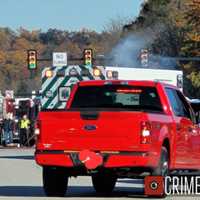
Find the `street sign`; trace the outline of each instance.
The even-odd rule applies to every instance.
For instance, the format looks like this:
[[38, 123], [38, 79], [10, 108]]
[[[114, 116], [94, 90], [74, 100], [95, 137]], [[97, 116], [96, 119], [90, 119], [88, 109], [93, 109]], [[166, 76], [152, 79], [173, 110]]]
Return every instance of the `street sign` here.
[[60, 67], [68, 65], [67, 64], [67, 53], [65, 52], [53, 52], [53, 66]]

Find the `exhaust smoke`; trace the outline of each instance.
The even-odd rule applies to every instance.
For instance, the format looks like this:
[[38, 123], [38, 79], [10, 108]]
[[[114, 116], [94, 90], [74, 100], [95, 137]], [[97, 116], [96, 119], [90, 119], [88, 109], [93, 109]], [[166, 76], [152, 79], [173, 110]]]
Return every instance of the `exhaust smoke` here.
[[165, 30], [163, 26], [156, 26], [152, 29], [149, 29], [143, 32], [132, 34], [120, 40], [118, 44], [114, 47], [109, 55], [108, 54], [109, 62], [105, 64], [109, 65], [123, 67], [127, 67], [140, 68], [142, 67], [141, 63], [141, 59], [140, 57], [142, 48], [143, 49], [148, 49], [149, 51], [149, 57], [148, 68], [161, 69], [176, 69], [177, 67], [177, 63], [176, 58], [159, 55], [154, 54], [149, 50], [156, 39], [156, 36], [161, 32]]

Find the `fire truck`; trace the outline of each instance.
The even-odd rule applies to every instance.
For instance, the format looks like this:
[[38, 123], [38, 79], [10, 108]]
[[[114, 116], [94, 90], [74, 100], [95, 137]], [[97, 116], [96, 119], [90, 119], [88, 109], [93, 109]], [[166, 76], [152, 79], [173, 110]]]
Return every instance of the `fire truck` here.
[[[33, 124], [37, 117], [37, 115], [40, 109], [40, 102], [37, 97], [33, 99], [30, 97], [21, 97], [7, 96], [0, 95], [0, 118], [1, 130], [0, 132], [1, 144], [4, 144], [4, 140], [5, 140], [2, 128], [3, 119], [4, 119], [9, 115], [13, 120], [14, 125], [13, 136], [13, 142], [17, 144], [19, 143], [19, 122], [22, 117], [22, 116], [26, 114], [32, 123]], [[30, 146], [33, 142], [31, 139], [34, 132], [33, 126], [31, 126], [30, 129], [30, 134], [28, 139], [30, 140]]]

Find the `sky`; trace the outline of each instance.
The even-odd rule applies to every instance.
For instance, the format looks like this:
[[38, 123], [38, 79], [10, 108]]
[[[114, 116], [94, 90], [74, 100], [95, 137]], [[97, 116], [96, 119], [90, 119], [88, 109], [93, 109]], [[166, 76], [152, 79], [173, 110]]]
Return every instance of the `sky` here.
[[139, 13], [141, 4], [144, 0], [0, 0], [0, 27], [8, 27], [16, 31], [20, 26], [29, 30], [36, 30], [41, 29], [42, 31], [46, 31], [50, 28], [55, 28], [63, 30], [73, 31], [77, 31], [85, 28], [99, 32], [101, 32], [105, 26], [105, 25], [109, 23], [111, 19], [115, 19], [119, 16], [125, 19], [134, 19]]

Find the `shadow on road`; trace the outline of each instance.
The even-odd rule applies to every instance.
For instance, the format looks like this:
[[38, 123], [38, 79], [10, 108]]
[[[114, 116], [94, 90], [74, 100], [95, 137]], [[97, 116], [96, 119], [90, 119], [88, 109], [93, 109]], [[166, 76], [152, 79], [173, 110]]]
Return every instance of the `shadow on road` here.
[[11, 196], [15, 197], [20, 196], [35, 197], [39, 197], [44, 196], [43, 189], [42, 187], [34, 186], [1, 186], [0, 189], [0, 196]]
[[[43, 191], [43, 188], [38, 186], [0, 186], [0, 198], [1, 196], [8, 197], [44, 197], [45, 195]], [[96, 194], [96, 193], [93, 188], [94, 187], [86, 186], [69, 186], [68, 189], [66, 196], [67, 197], [106, 197], [101, 195]], [[143, 189], [138, 188], [118, 187], [117, 186], [115, 190], [110, 196], [106, 196], [107, 197], [105, 198], [122, 197], [132, 197], [143, 198]]]
[[0, 156], [0, 159], [13, 159], [26, 160], [33, 160], [34, 158], [34, 156]]
[[142, 179], [117, 179], [119, 180], [116, 182], [121, 183], [136, 184], [144, 184], [144, 180]]

